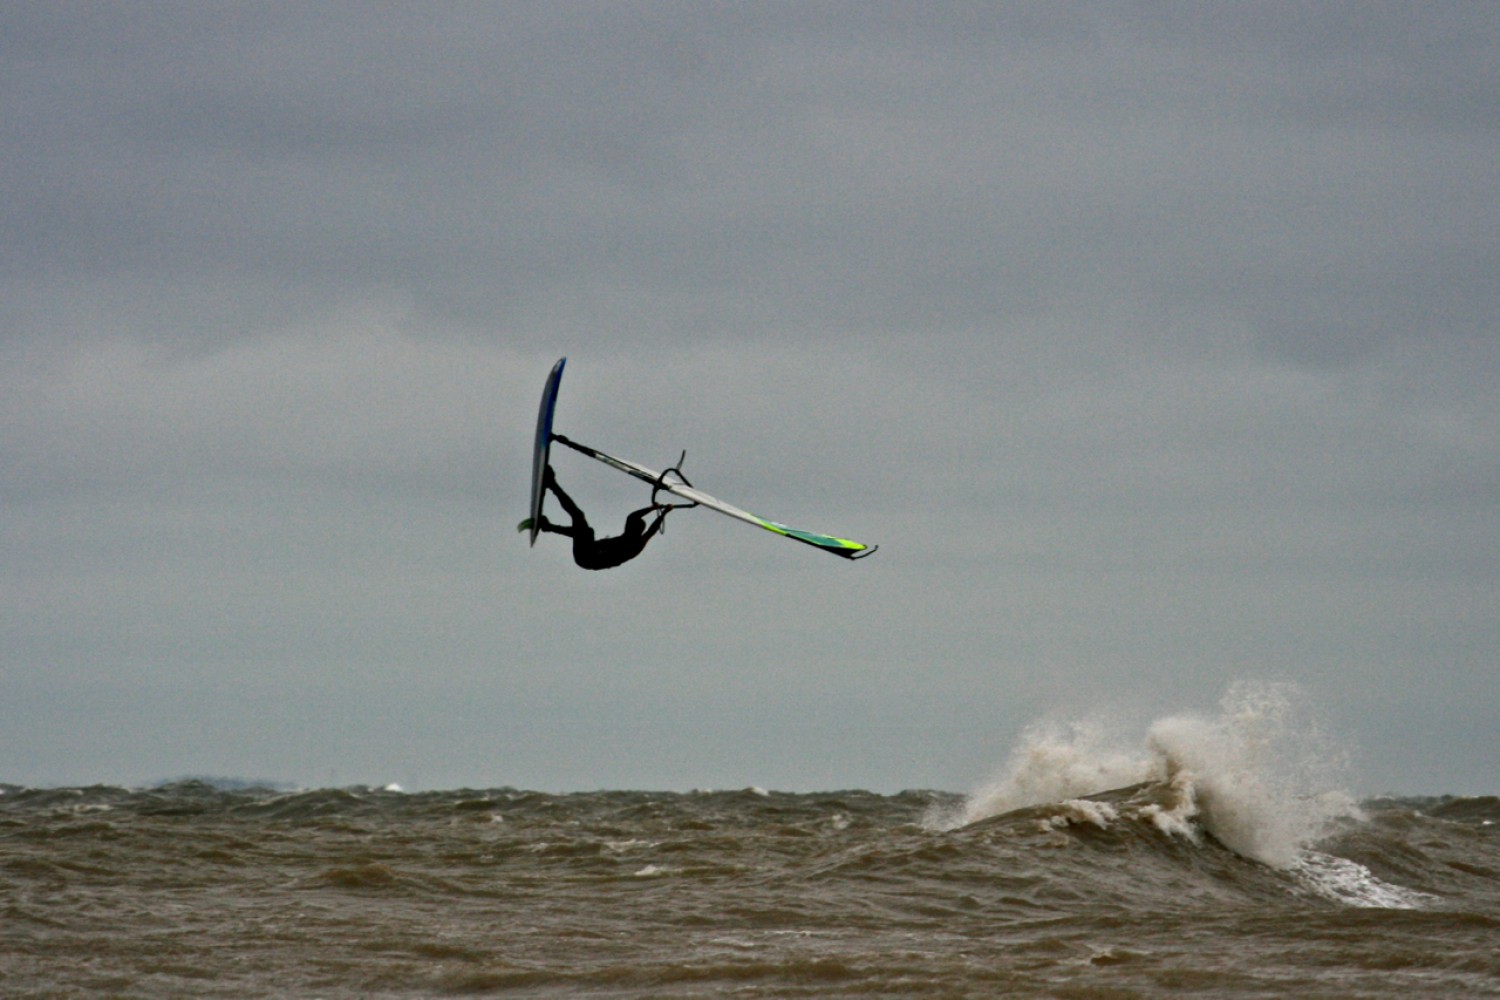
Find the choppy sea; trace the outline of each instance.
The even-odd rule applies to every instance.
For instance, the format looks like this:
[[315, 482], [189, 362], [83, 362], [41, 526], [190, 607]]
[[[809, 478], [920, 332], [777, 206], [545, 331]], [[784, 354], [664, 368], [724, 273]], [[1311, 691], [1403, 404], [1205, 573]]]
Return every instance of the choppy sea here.
[[1298, 769], [1266, 761], [1245, 719], [1177, 720], [1154, 726], [1144, 758], [1113, 755], [1079, 726], [1033, 730], [993, 786], [965, 795], [931, 791], [790, 793], [762, 790], [549, 794], [506, 788], [414, 792], [364, 787], [288, 790], [184, 781], [149, 788], [0, 786], [0, 994], [8, 998], [193, 997], [399, 998], [461, 996], [706, 997], [1500, 997], [1500, 801], [1494, 797], [1353, 799], [1288, 778]]

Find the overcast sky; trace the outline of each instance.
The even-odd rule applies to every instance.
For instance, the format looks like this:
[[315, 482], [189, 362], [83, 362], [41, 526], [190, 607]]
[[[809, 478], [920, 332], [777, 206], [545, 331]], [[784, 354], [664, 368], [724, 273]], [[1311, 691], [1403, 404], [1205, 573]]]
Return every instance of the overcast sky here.
[[[1211, 712], [1235, 682], [1290, 682], [1350, 756], [1356, 791], [1496, 793], [1500, 784], [1500, 22], [1492, 3], [670, 3], [338, 4], [6, 3], [0, 16], [0, 783], [142, 783], [189, 773], [414, 787], [974, 789], [991, 777], [1030, 722], [1095, 715], [1140, 727], [1163, 713]], [[602, 574], [576, 569], [561, 538], [522, 538], [536, 405], [547, 370], [566, 354], [557, 430], [657, 468], [687, 451], [686, 473], [705, 490], [772, 519], [881, 545], [852, 564], [706, 511], [681, 512], [634, 563]], [[648, 491], [579, 455], [555, 455], [559, 479], [611, 531]]]

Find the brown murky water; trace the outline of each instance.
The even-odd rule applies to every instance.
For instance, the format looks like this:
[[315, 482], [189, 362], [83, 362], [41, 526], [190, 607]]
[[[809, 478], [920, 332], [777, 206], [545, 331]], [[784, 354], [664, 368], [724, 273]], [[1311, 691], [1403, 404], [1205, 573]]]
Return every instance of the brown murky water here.
[[1341, 997], [1500, 995], [1500, 802], [1493, 798], [1377, 801], [1278, 867], [1234, 853], [1181, 800], [1182, 788], [1156, 783], [960, 822], [958, 797], [937, 794], [613, 793], [550, 795], [504, 790], [406, 794], [381, 790], [227, 791], [189, 782], [150, 790], [2, 788], [0, 811], [0, 987], [6, 997], [391, 997], [541, 995], [615, 997], [977, 996], [1154, 997], [1171, 995]]

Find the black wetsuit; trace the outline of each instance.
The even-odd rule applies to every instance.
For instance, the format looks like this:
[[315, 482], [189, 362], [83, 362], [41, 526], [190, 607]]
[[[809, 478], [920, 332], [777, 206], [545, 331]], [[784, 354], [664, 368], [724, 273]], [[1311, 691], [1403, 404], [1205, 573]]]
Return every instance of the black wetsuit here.
[[[557, 484], [549, 469], [546, 487], [552, 492], [571, 519], [571, 525], [557, 525], [541, 517], [540, 530], [572, 537], [574, 562], [584, 569], [599, 570], [616, 567], [640, 554], [652, 536], [659, 530], [665, 512], [653, 506], [632, 512], [627, 516], [625, 530], [620, 536], [597, 538], [583, 511]], [[658, 511], [656, 519], [648, 528], [645, 517], [654, 510]]]

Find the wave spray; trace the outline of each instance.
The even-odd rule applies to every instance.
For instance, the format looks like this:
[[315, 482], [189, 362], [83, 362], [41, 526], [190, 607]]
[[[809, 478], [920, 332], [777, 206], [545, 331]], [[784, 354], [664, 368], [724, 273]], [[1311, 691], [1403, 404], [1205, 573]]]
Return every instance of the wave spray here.
[[1196, 840], [1203, 830], [1240, 855], [1281, 869], [1298, 863], [1305, 848], [1327, 832], [1333, 819], [1359, 815], [1352, 797], [1340, 789], [1348, 758], [1313, 720], [1301, 689], [1290, 683], [1246, 681], [1233, 684], [1221, 700], [1217, 716], [1173, 715], [1153, 722], [1142, 740], [1127, 741], [1120, 727], [1099, 716], [1069, 723], [1046, 721], [1027, 727], [997, 780], [969, 796], [956, 813], [928, 818], [934, 826], [958, 827], [1023, 807], [1072, 800], [1140, 783], [1154, 784], [1158, 793], [1135, 811], [1164, 833]]

